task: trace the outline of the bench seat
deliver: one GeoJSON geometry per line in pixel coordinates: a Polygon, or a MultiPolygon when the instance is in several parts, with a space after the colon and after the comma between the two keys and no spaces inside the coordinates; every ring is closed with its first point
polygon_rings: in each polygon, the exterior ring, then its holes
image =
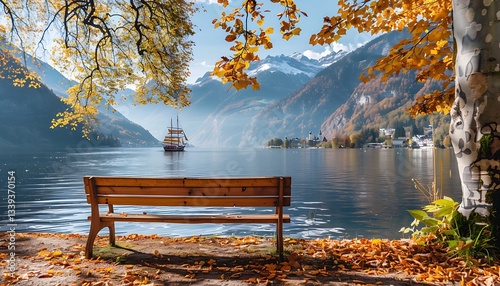
{"type": "MultiPolygon", "coordinates": [[[[245,214],[223,215],[159,215],[139,214],[135,214],[101,213],[99,216],[101,221],[130,222],[142,222],[175,223],[189,223],[193,224],[200,223],[217,223],[221,224],[226,223],[250,223],[267,224],[265,223],[273,224],[278,222],[279,218],[277,214],[245,214]]],[[[283,218],[283,223],[290,223],[290,215],[284,213],[283,218]]],[[[92,220],[90,216],[88,220],[92,220]]]]}

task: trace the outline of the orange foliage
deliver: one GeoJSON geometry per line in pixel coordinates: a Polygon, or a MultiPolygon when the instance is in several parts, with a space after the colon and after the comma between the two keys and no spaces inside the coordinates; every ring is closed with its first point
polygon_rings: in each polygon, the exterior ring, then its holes
{"type": "MultiPolygon", "coordinates": [[[[436,112],[448,113],[454,96],[453,79],[454,59],[451,24],[452,0],[365,0],[361,1],[351,0],[338,0],[339,8],[335,16],[325,17],[323,26],[320,31],[310,37],[310,44],[318,45],[330,44],[337,41],[350,29],[376,34],[394,31],[406,31],[410,35],[392,47],[387,55],[381,58],[359,78],[366,83],[381,73],[383,81],[392,76],[412,70],[418,71],[416,79],[421,82],[432,80],[442,82],[442,89],[426,95],[417,101],[408,111],[414,116],[436,112]]],[[[255,89],[260,88],[256,79],[249,77],[245,72],[251,62],[260,60],[257,54],[260,45],[267,49],[273,48],[269,35],[273,32],[272,27],[266,29],[252,30],[249,24],[256,23],[260,28],[264,23],[264,16],[261,11],[263,4],[256,1],[244,0],[239,8],[228,14],[224,12],[220,18],[214,20],[215,27],[224,29],[227,33],[226,40],[235,44],[230,48],[234,53],[231,58],[225,57],[215,65],[213,74],[221,78],[223,82],[231,82],[231,86],[239,90],[250,85],[255,89]]],[[[272,3],[278,3],[284,7],[284,11],[277,16],[282,18],[280,31],[284,40],[299,34],[301,30],[297,26],[300,20],[300,15],[308,16],[298,8],[293,0],[271,0],[272,3]]],[[[226,8],[228,0],[218,0],[226,8]]]]}
{"type": "Polygon", "coordinates": [[[385,0],[367,1],[348,1],[340,0],[337,16],[325,18],[321,31],[311,36],[310,43],[314,45],[334,42],[339,40],[341,35],[348,29],[355,28],[360,32],[368,32],[375,34],[393,31],[406,31],[410,33],[409,37],[394,45],[386,56],[380,59],[359,78],[365,82],[375,78],[378,72],[382,73],[382,79],[387,81],[390,76],[414,70],[418,71],[416,79],[422,82],[429,80],[435,80],[443,83],[442,90],[422,96],[408,112],[414,116],[436,112],[448,113],[454,97],[453,78],[452,72],[454,68],[451,22],[451,0],[426,1],[422,0],[389,1],[385,0]]]}
{"type": "MultiPolygon", "coordinates": [[[[260,59],[257,54],[259,47],[270,50],[273,46],[270,36],[274,33],[274,27],[262,28],[265,23],[265,11],[262,11],[263,4],[253,0],[244,0],[240,7],[228,13],[222,12],[221,17],[213,20],[214,27],[222,29],[227,33],[225,40],[234,44],[230,49],[233,54],[231,57],[224,56],[216,63],[212,74],[221,78],[223,83],[230,82],[231,86],[238,90],[246,88],[250,85],[253,89],[259,89],[260,86],[255,77],[249,77],[245,71],[249,66],[251,62],[259,61],[260,59]],[[256,27],[251,26],[253,23],[256,27]]],[[[276,0],[271,0],[271,2],[279,4],[283,7],[283,11],[277,15],[280,20],[280,32],[283,39],[288,40],[292,37],[300,34],[301,29],[295,25],[300,21],[300,15],[307,16],[307,14],[301,11],[297,7],[293,0],[284,1],[276,0]]],[[[217,0],[226,8],[228,4],[228,0],[217,0]]]]}

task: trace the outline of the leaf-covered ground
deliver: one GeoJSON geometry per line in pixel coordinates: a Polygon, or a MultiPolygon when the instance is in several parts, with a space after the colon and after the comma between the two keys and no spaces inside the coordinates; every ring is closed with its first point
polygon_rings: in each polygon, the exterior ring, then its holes
{"type": "Polygon", "coordinates": [[[0,285],[183,285],[354,285],[500,285],[500,262],[490,265],[475,260],[477,267],[468,267],[463,259],[450,257],[439,246],[419,246],[410,240],[359,239],[347,240],[321,240],[285,239],[286,259],[282,263],[277,260],[273,239],[260,237],[205,237],[171,238],[154,235],[146,236],[137,234],[117,237],[117,247],[107,246],[107,237],[99,237],[95,243],[93,260],[85,259],[83,255],[86,235],[68,234],[17,233],[15,243],[15,257],[18,268],[15,273],[9,273],[8,235],[3,236],[0,245],[0,267],[2,274],[0,285]]]}

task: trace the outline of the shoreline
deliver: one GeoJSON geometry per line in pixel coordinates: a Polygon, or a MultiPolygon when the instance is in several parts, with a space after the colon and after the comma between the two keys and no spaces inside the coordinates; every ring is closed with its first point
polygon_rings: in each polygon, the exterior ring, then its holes
{"type": "Polygon", "coordinates": [[[479,262],[477,267],[467,267],[464,259],[448,257],[444,249],[432,245],[420,246],[410,239],[391,240],[385,239],[346,239],[342,240],[285,238],[285,261],[279,262],[274,252],[275,247],[273,238],[255,236],[241,237],[197,236],[174,238],[165,236],[132,234],[124,236],[117,236],[117,247],[108,246],[108,236],[98,236],[94,245],[94,257],[86,260],[83,256],[87,235],[47,233],[16,233],[14,258],[16,269],[13,273],[9,272],[9,234],[5,233],[0,244],[0,266],[3,272],[1,285],[225,285],[229,286],[247,284],[320,285],[448,285],[482,283],[500,284],[500,262],[490,265],[479,262]]]}

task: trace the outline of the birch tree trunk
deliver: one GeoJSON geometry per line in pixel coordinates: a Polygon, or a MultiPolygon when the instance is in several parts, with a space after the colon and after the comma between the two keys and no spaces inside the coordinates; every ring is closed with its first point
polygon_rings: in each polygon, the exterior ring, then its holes
{"type": "Polygon", "coordinates": [[[496,201],[499,196],[495,191],[500,188],[500,50],[500,0],[453,0],[453,32],[456,44],[456,92],[455,99],[451,112],[450,135],[458,164],[461,182],[462,194],[462,200],[459,211],[467,217],[474,211],[482,216],[488,216],[497,205],[496,201]]]}

